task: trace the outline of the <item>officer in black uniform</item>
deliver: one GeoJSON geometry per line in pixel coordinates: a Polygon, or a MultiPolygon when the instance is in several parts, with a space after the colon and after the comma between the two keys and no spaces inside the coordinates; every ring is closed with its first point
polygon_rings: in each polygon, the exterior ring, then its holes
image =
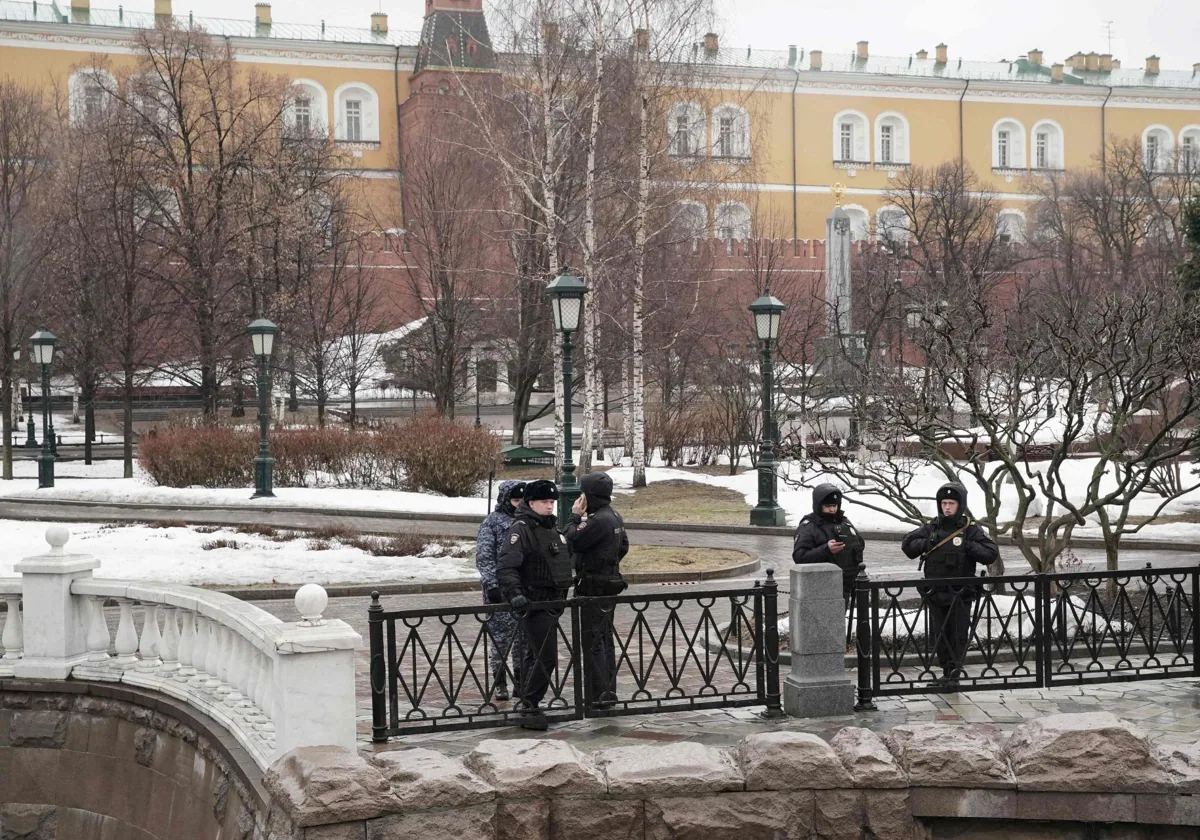
{"type": "Polygon", "coordinates": [[[520,620],[524,649],[520,678],[515,694],[522,702],[523,714],[520,725],[528,729],[545,730],[548,722],[539,706],[548,688],[557,665],[558,645],[558,624],[563,609],[539,607],[540,602],[563,601],[572,583],[572,566],[565,540],[556,528],[555,503],[559,496],[558,488],[550,480],[538,480],[528,484],[501,550],[496,576],[502,594],[520,620]]]}
{"type": "MultiPolygon", "coordinates": [[[[596,472],[585,475],[580,482],[582,493],[575,503],[563,533],[574,557],[577,582],[575,592],[578,597],[601,598],[618,595],[628,586],[619,571],[620,560],[628,553],[629,545],[622,518],[611,506],[613,481],[606,473],[596,472]]],[[[616,663],[612,624],[615,605],[613,601],[596,601],[587,603],[582,612],[582,620],[585,697],[595,709],[611,708],[616,702],[616,663]]]]}
{"type": "MultiPolygon", "coordinates": [[[[998,547],[970,517],[967,508],[967,490],[961,483],[951,482],[940,487],[936,495],[939,514],[933,521],[914,530],[905,537],[901,548],[910,559],[920,558],[925,579],[975,577],[977,564],[991,565],[999,556],[998,547]]],[[[938,687],[955,689],[960,677],[970,634],[972,603],[978,595],[979,587],[971,585],[924,585],[918,588],[929,608],[929,632],[936,637],[936,653],[942,672],[941,678],[933,681],[938,687]]]]}
{"type": "Polygon", "coordinates": [[[833,484],[820,484],[812,491],[813,512],[805,516],[798,525],[794,540],[793,559],[795,563],[833,563],[841,568],[843,579],[843,597],[848,600],[854,591],[856,576],[866,568],[863,561],[864,541],[841,508],[842,494],[833,484]]]}

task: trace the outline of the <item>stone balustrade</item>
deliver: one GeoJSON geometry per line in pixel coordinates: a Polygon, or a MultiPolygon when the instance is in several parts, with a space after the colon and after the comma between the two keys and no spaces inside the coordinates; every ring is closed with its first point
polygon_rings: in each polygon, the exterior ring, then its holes
{"type": "Polygon", "coordinates": [[[0,597],[6,604],[0,677],[117,682],[157,691],[187,703],[226,727],[262,769],[295,746],[334,745],[353,749],[356,739],[354,684],[355,650],[363,640],[343,621],[322,619],[328,599],[323,589],[313,583],[300,588],[295,599],[300,621],[287,623],[255,606],[223,594],[189,586],[93,578],[99,562],[87,556],[67,554],[63,549],[70,536],[66,528],[53,526],[46,532],[51,551],[15,564],[23,578],[0,580],[0,597]],[[117,607],[116,633],[110,631],[106,607],[117,607]]]}
{"type": "Polygon", "coordinates": [[[726,748],[690,743],[619,747],[587,754],[560,740],[484,740],[463,758],[414,747],[367,757],[348,750],[326,747],[300,748],[282,757],[263,778],[274,807],[291,820],[291,839],[320,840],[367,837],[376,840],[496,840],[519,837],[540,840],[626,840],[633,837],[660,840],[808,840],[812,838],[911,840],[928,837],[979,836],[1031,839],[1064,837],[1195,838],[1200,818],[1200,745],[1156,744],[1134,724],[1104,712],[1050,716],[1025,723],[1010,734],[968,724],[931,723],[896,727],[885,733],[845,726],[828,743],[816,735],[790,731],[763,731],[726,748]]]}

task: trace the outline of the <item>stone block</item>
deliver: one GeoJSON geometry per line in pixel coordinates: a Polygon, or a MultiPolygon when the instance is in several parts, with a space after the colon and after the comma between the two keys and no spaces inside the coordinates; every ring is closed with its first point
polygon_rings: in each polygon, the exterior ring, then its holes
{"type": "Polygon", "coordinates": [[[496,804],[494,822],[496,840],[550,840],[550,808],[549,801],[544,799],[533,799],[508,802],[503,801],[496,804]]]}
{"type": "Polygon", "coordinates": [[[884,740],[913,787],[1014,788],[1015,780],[997,736],[994,732],[971,726],[932,723],[898,726],[884,734],[884,740]]]}
{"type": "Polygon", "coordinates": [[[9,727],[8,739],[13,747],[41,747],[53,749],[60,749],[66,744],[68,730],[69,714],[61,711],[29,710],[16,710],[13,714],[9,727]]]}
{"type": "Polygon", "coordinates": [[[910,790],[910,804],[911,814],[916,817],[951,817],[977,819],[1012,819],[1016,813],[1017,803],[1017,794],[1015,790],[915,787],[910,790]]]}
{"type": "Polygon", "coordinates": [[[1200,797],[1165,794],[1135,794],[1136,822],[1140,824],[1157,824],[1191,826],[1200,826],[1200,797]]]}
{"type": "Polygon", "coordinates": [[[918,828],[911,815],[908,790],[903,790],[862,790],[864,817],[864,826],[875,840],[912,840],[917,833],[918,828]]]}
{"type": "Polygon", "coordinates": [[[614,748],[597,753],[595,759],[605,778],[608,792],[615,795],[649,793],[675,795],[743,790],[744,781],[734,756],[727,750],[689,742],[681,742],[668,745],[651,745],[614,748]]]}
{"type": "Polygon", "coordinates": [[[880,736],[869,729],[854,727],[843,727],[832,738],[830,745],[853,780],[855,787],[870,789],[885,788],[904,788],[908,786],[907,778],[880,736]]]}
{"type": "Polygon", "coordinates": [[[813,654],[796,654],[791,657],[791,666],[788,674],[798,682],[812,681],[847,680],[844,655],[840,652],[813,654]]]}
{"type": "Polygon", "coordinates": [[[553,799],[550,808],[550,840],[642,840],[645,833],[644,802],[637,800],[574,798],[553,799]]]}
{"type": "Polygon", "coordinates": [[[416,837],[422,840],[494,840],[495,834],[494,826],[495,808],[491,803],[473,806],[410,812],[369,820],[366,824],[367,840],[411,840],[416,837]]]}
{"type": "Polygon", "coordinates": [[[1021,790],[1082,792],[1152,793],[1173,791],[1174,784],[1145,732],[1108,712],[1051,715],[1027,721],[1014,731],[1005,745],[1005,751],[1021,790]]]}
{"type": "Polygon", "coordinates": [[[59,809],[54,805],[0,804],[0,836],[7,840],[56,840],[58,835],[59,817],[59,809]]]}
{"type": "Polygon", "coordinates": [[[1100,823],[1131,823],[1137,820],[1134,794],[1059,792],[1042,792],[1019,790],[1017,794],[1017,809],[1014,816],[1023,820],[1052,821],[1084,821],[1100,823]]]}
{"type": "Polygon", "coordinates": [[[796,664],[793,659],[793,673],[785,678],[783,688],[783,703],[786,713],[793,717],[819,717],[847,715],[852,713],[856,697],[856,686],[847,678],[823,680],[815,679],[797,680],[794,675],[796,664]]]}
{"type": "Polygon", "coordinates": [[[380,770],[349,749],[331,746],[297,747],[284,755],[271,766],[263,778],[264,787],[299,827],[367,819],[400,811],[401,802],[380,770]]]}
{"type": "Polygon", "coordinates": [[[67,730],[67,736],[63,748],[71,751],[86,752],[90,733],[90,726],[91,718],[87,715],[71,712],[68,717],[67,730]]]}
{"type": "Polygon", "coordinates": [[[91,753],[78,753],[59,751],[59,776],[72,779],[72,783],[64,786],[60,793],[58,802],[63,806],[91,812],[103,813],[109,810],[117,780],[119,764],[115,758],[91,753]]]}
{"type": "Polygon", "coordinates": [[[780,731],[750,735],[741,741],[738,750],[747,790],[792,790],[838,788],[852,787],[854,783],[831,746],[818,736],[800,732],[780,731]]]}
{"type": "Polygon", "coordinates": [[[790,648],[794,655],[823,654],[836,654],[839,658],[843,656],[846,648],[845,637],[846,620],[844,603],[839,596],[838,600],[822,601],[800,601],[789,612],[790,648]]]}
{"type": "MultiPolygon", "coordinates": [[[[59,750],[34,747],[19,748],[13,747],[2,747],[0,753],[7,754],[7,760],[0,759],[0,802],[10,802],[32,804],[57,804],[61,781],[65,778],[59,772],[59,750]]],[[[76,782],[72,781],[66,787],[73,786],[76,782]]]]}
{"type": "Polygon", "coordinates": [[[1159,757],[1175,784],[1178,792],[1184,794],[1200,794],[1200,742],[1183,745],[1160,745],[1159,750],[1159,757]]]}
{"type": "Polygon", "coordinates": [[[861,792],[856,790],[816,790],[814,797],[814,826],[817,837],[829,840],[860,840],[865,819],[861,792]]]}
{"type": "Polygon", "coordinates": [[[704,797],[680,797],[647,799],[645,803],[645,840],[807,840],[812,833],[814,825],[814,795],[811,790],[791,793],[765,792],[735,793],[704,797]]]}
{"type": "Polygon", "coordinates": [[[603,778],[591,758],[564,741],[525,739],[499,740],[489,739],[481,742],[466,758],[466,767],[493,787],[503,797],[535,797],[549,795],[584,795],[604,793],[605,789],[603,778]]]}
{"type": "Polygon", "coordinates": [[[447,756],[434,750],[419,748],[379,753],[370,759],[389,782],[406,811],[477,804],[493,800],[496,794],[494,788],[467,770],[461,758],[447,756]]]}
{"type": "Polygon", "coordinates": [[[790,570],[790,602],[821,601],[842,600],[842,570],[832,563],[794,564],[790,570]]]}
{"type": "Polygon", "coordinates": [[[367,840],[367,823],[363,821],[350,822],[311,827],[304,829],[303,840],[367,840]]]}

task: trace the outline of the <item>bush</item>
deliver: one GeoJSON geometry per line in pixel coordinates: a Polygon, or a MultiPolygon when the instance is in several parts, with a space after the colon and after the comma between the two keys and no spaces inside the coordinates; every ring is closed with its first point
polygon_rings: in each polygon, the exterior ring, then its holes
{"type": "Polygon", "coordinates": [[[222,425],[163,427],[139,440],[139,463],[158,485],[173,487],[248,487],[253,481],[253,465],[257,444],[255,434],[222,425]]]}
{"type": "Polygon", "coordinates": [[[201,548],[206,551],[210,550],[226,548],[236,550],[240,547],[236,540],[228,539],[217,539],[202,543],[201,548]]]}
{"type": "Polygon", "coordinates": [[[398,459],[403,465],[405,474],[404,485],[409,490],[427,490],[454,497],[472,495],[480,481],[486,479],[500,452],[500,440],[487,430],[457,424],[441,416],[431,415],[412,419],[402,427],[403,433],[396,442],[398,459]]]}

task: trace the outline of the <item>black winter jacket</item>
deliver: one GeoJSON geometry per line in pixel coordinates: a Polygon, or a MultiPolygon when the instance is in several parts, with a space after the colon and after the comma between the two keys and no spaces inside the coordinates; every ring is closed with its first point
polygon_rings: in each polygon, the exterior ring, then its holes
{"type": "Polygon", "coordinates": [[[953,517],[948,518],[941,515],[929,523],[918,528],[908,534],[902,544],[902,549],[909,558],[914,559],[926,555],[922,569],[925,578],[972,577],[976,575],[977,564],[989,565],[999,558],[999,549],[982,528],[970,520],[966,505],[966,488],[953,482],[942,488],[952,488],[961,495],[960,511],[953,517]],[[961,528],[962,534],[952,537],[961,528]]]}
{"type": "Polygon", "coordinates": [[[820,511],[825,499],[839,492],[835,486],[823,483],[813,490],[813,512],[805,516],[798,525],[794,540],[793,559],[795,563],[832,563],[840,567],[843,573],[843,589],[851,589],[863,557],[864,542],[851,522],[839,508],[837,514],[826,514],[820,511]],[[835,554],[828,548],[828,542],[835,539],[847,545],[841,552],[835,554]]]}
{"type": "Polygon", "coordinates": [[[564,598],[572,582],[572,568],[565,539],[556,529],[556,518],[553,514],[540,516],[532,511],[523,500],[517,510],[516,517],[505,538],[496,571],[497,582],[505,599],[510,601],[518,595],[524,595],[532,601],[552,601],[564,598]]]}
{"type": "Polygon", "coordinates": [[[576,595],[584,596],[617,595],[627,587],[619,571],[620,560],[629,552],[629,543],[621,516],[606,502],[601,502],[588,497],[588,519],[585,523],[578,514],[572,514],[564,530],[565,539],[575,557],[574,562],[577,579],[576,595]],[[593,504],[599,504],[598,510],[593,508],[593,504]]]}

